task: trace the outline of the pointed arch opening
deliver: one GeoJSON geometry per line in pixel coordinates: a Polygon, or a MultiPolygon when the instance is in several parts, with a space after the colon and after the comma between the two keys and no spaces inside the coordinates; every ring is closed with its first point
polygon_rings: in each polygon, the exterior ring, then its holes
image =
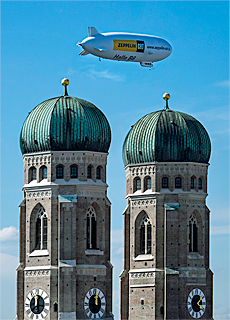
{"type": "Polygon", "coordinates": [[[150,219],[146,213],[142,219],[140,227],[141,238],[140,241],[140,254],[151,254],[151,223],[150,219]]]}
{"type": "Polygon", "coordinates": [[[189,252],[198,252],[198,226],[196,217],[193,213],[190,217],[189,222],[189,252]]]}
{"type": "Polygon", "coordinates": [[[56,179],[63,179],[64,177],[64,166],[62,165],[58,165],[56,168],[56,179]]]}
{"type": "Polygon", "coordinates": [[[32,252],[35,250],[46,250],[47,252],[48,236],[48,217],[47,213],[44,208],[39,202],[33,209],[31,213],[30,220],[30,252],[32,252]]]}
{"type": "Polygon", "coordinates": [[[138,177],[136,177],[133,181],[133,191],[135,192],[139,190],[141,190],[141,179],[138,177]]]}
{"type": "Polygon", "coordinates": [[[78,178],[78,166],[77,165],[73,165],[71,166],[70,167],[70,177],[71,179],[78,178]]]}
{"type": "Polygon", "coordinates": [[[97,180],[101,180],[102,176],[102,167],[100,166],[99,165],[96,169],[96,178],[97,180]]]}
{"type": "Polygon", "coordinates": [[[136,219],[135,224],[135,256],[142,255],[151,254],[152,252],[152,224],[150,219],[148,215],[145,211],[141,211],[143,212],[140,212],[136,219]]]}
{"type": "Polygon", "coordinates": [[[43,179],[47,179],[47,168],[44,164],[41,168],[40,166],[39,173],[39,181],[42,181],[43,179]]]}
{"type": "Polygon", "coordinates": [[[37,170],[34,166],[30,168],[28,174],[29,172],[28,177],[28,182],[30,183],[32,181],[37,179],[37,170]]]}
{"type": "Polygon", "coordinates": [[[43,207],[41,207],[38,211],[36,217],[36,232],[35,245],[35,249],[38,250],[42,250],[47,249],[47,231],[48,223],[47,215],[43,207]]]}
{"type": "Polygon", "coordinates": [[[146,176],[144,179],[144,189],[145,191],[150,190],[151,190],[151,180],[150,176],[146,176]]]}
{"type": "Polygon", "coordinates": [[[162,177],[162,188],[168,188],[169,187],[168,178],[169,177],[162,177]]]}
{"type": "Polygon", "coordinates": [[[93,166],[91,165],[90,164],[87,168],[87,179],[92,179],[93,166]]]}
{"type": "Polygon", "coordinates": [[[97,233],[96,235],[97,228],[96,217],[96,213],[93,207],[91,206],[90,206],[87,211],[87,249],[96,249],[96,241],[97,233]]]}

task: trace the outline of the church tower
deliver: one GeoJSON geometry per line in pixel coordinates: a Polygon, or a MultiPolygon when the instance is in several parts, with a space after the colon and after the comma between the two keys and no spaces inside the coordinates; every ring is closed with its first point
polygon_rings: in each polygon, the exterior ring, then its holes
{"type": "Polygon", "coordinates": [[[124,249],[123,270],[120,276],[120,320],[152,319],[212,319],[213,301],[213,274],[209,267],[210,213],[206,205],[207,189],[207,178],[211,147],[210,139],[203,125],[191,116],[184,113],[171,110],[168,105],[170,95],[166,93],[163,97],[166,102],[165,109],[148,114],[139,120],[131,129],[125,139],[123,147],[123,158],[126,175],[126,192],[127,206],[123,214],[124,236],[124,249]]]}
{"type": "Polygon", "coordinates": [[[53,320],[62,319],[113,319],[112,310],[112,266],[110,260],[110,208],[111,204],[107,196],[106,170],[108,151],[111,140],[111,130],[105,115],[94,105],[84,100],[69,96],[67,90],[69,80],[65,78],[62,82],[64,89],[64,95],[42,102],[29,113],[22,127],[20,138],[20,145],[23,156],[24,172],[23,200],[20,206],[20,261],[17,271],[17,320],[39,319],[53,320]]]}

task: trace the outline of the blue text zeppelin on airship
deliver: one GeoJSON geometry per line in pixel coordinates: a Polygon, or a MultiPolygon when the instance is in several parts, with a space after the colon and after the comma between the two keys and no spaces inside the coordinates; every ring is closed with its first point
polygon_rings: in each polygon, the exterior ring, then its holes
{"type": "Polygon", "coordinates": [[[83,40],[84,41],[78,43],[84,50],[79,55],[86,55],[90,53],[101,58],[121,61],[125,61],[140,62],[141,66],[148,67],[152,67],[152,62],[160,61],[168,57],[172,53],[172,48],[170,44],[165,40],[156,36],[132,33],[115,32],[109,33],[100,33],[93,27],[88,27],[88,37],[83,40]]]}

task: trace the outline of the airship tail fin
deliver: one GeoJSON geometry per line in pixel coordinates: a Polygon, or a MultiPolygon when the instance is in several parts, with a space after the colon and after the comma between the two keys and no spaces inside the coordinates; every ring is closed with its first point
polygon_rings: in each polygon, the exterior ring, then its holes
{"type": "Polygon", "coordinates": [[[95,27],[88,27],[88,35],[89,37],[94,36],[100,34],[95,27]]]}
{"type": "Polygon", "coordinates": [[[78,55],[84,56],[82,55],[88,55],[90,53],[88,51],[84,50],[78,55]]]}

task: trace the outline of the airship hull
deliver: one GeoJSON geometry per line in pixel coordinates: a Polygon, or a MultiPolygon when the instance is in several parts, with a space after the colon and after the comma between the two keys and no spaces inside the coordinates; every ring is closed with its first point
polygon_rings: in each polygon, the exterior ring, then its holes
{"type": "MultiPolygon", "coordinates": [[[[85,54],[90,53],[101,58],[113,60],[146,63],[150,63],[162,60],[168,57],[172,53],[172,48],[170,44],[165,40],[161,38],[149,35],[136,34],[128,33],[95,33],[97,34],[91,35],[78,44],[84,49],[85,53],[81,53],[81,56],[85,54]]],[[[93,29],[97,31],[94,27],[93,29]]]]}

